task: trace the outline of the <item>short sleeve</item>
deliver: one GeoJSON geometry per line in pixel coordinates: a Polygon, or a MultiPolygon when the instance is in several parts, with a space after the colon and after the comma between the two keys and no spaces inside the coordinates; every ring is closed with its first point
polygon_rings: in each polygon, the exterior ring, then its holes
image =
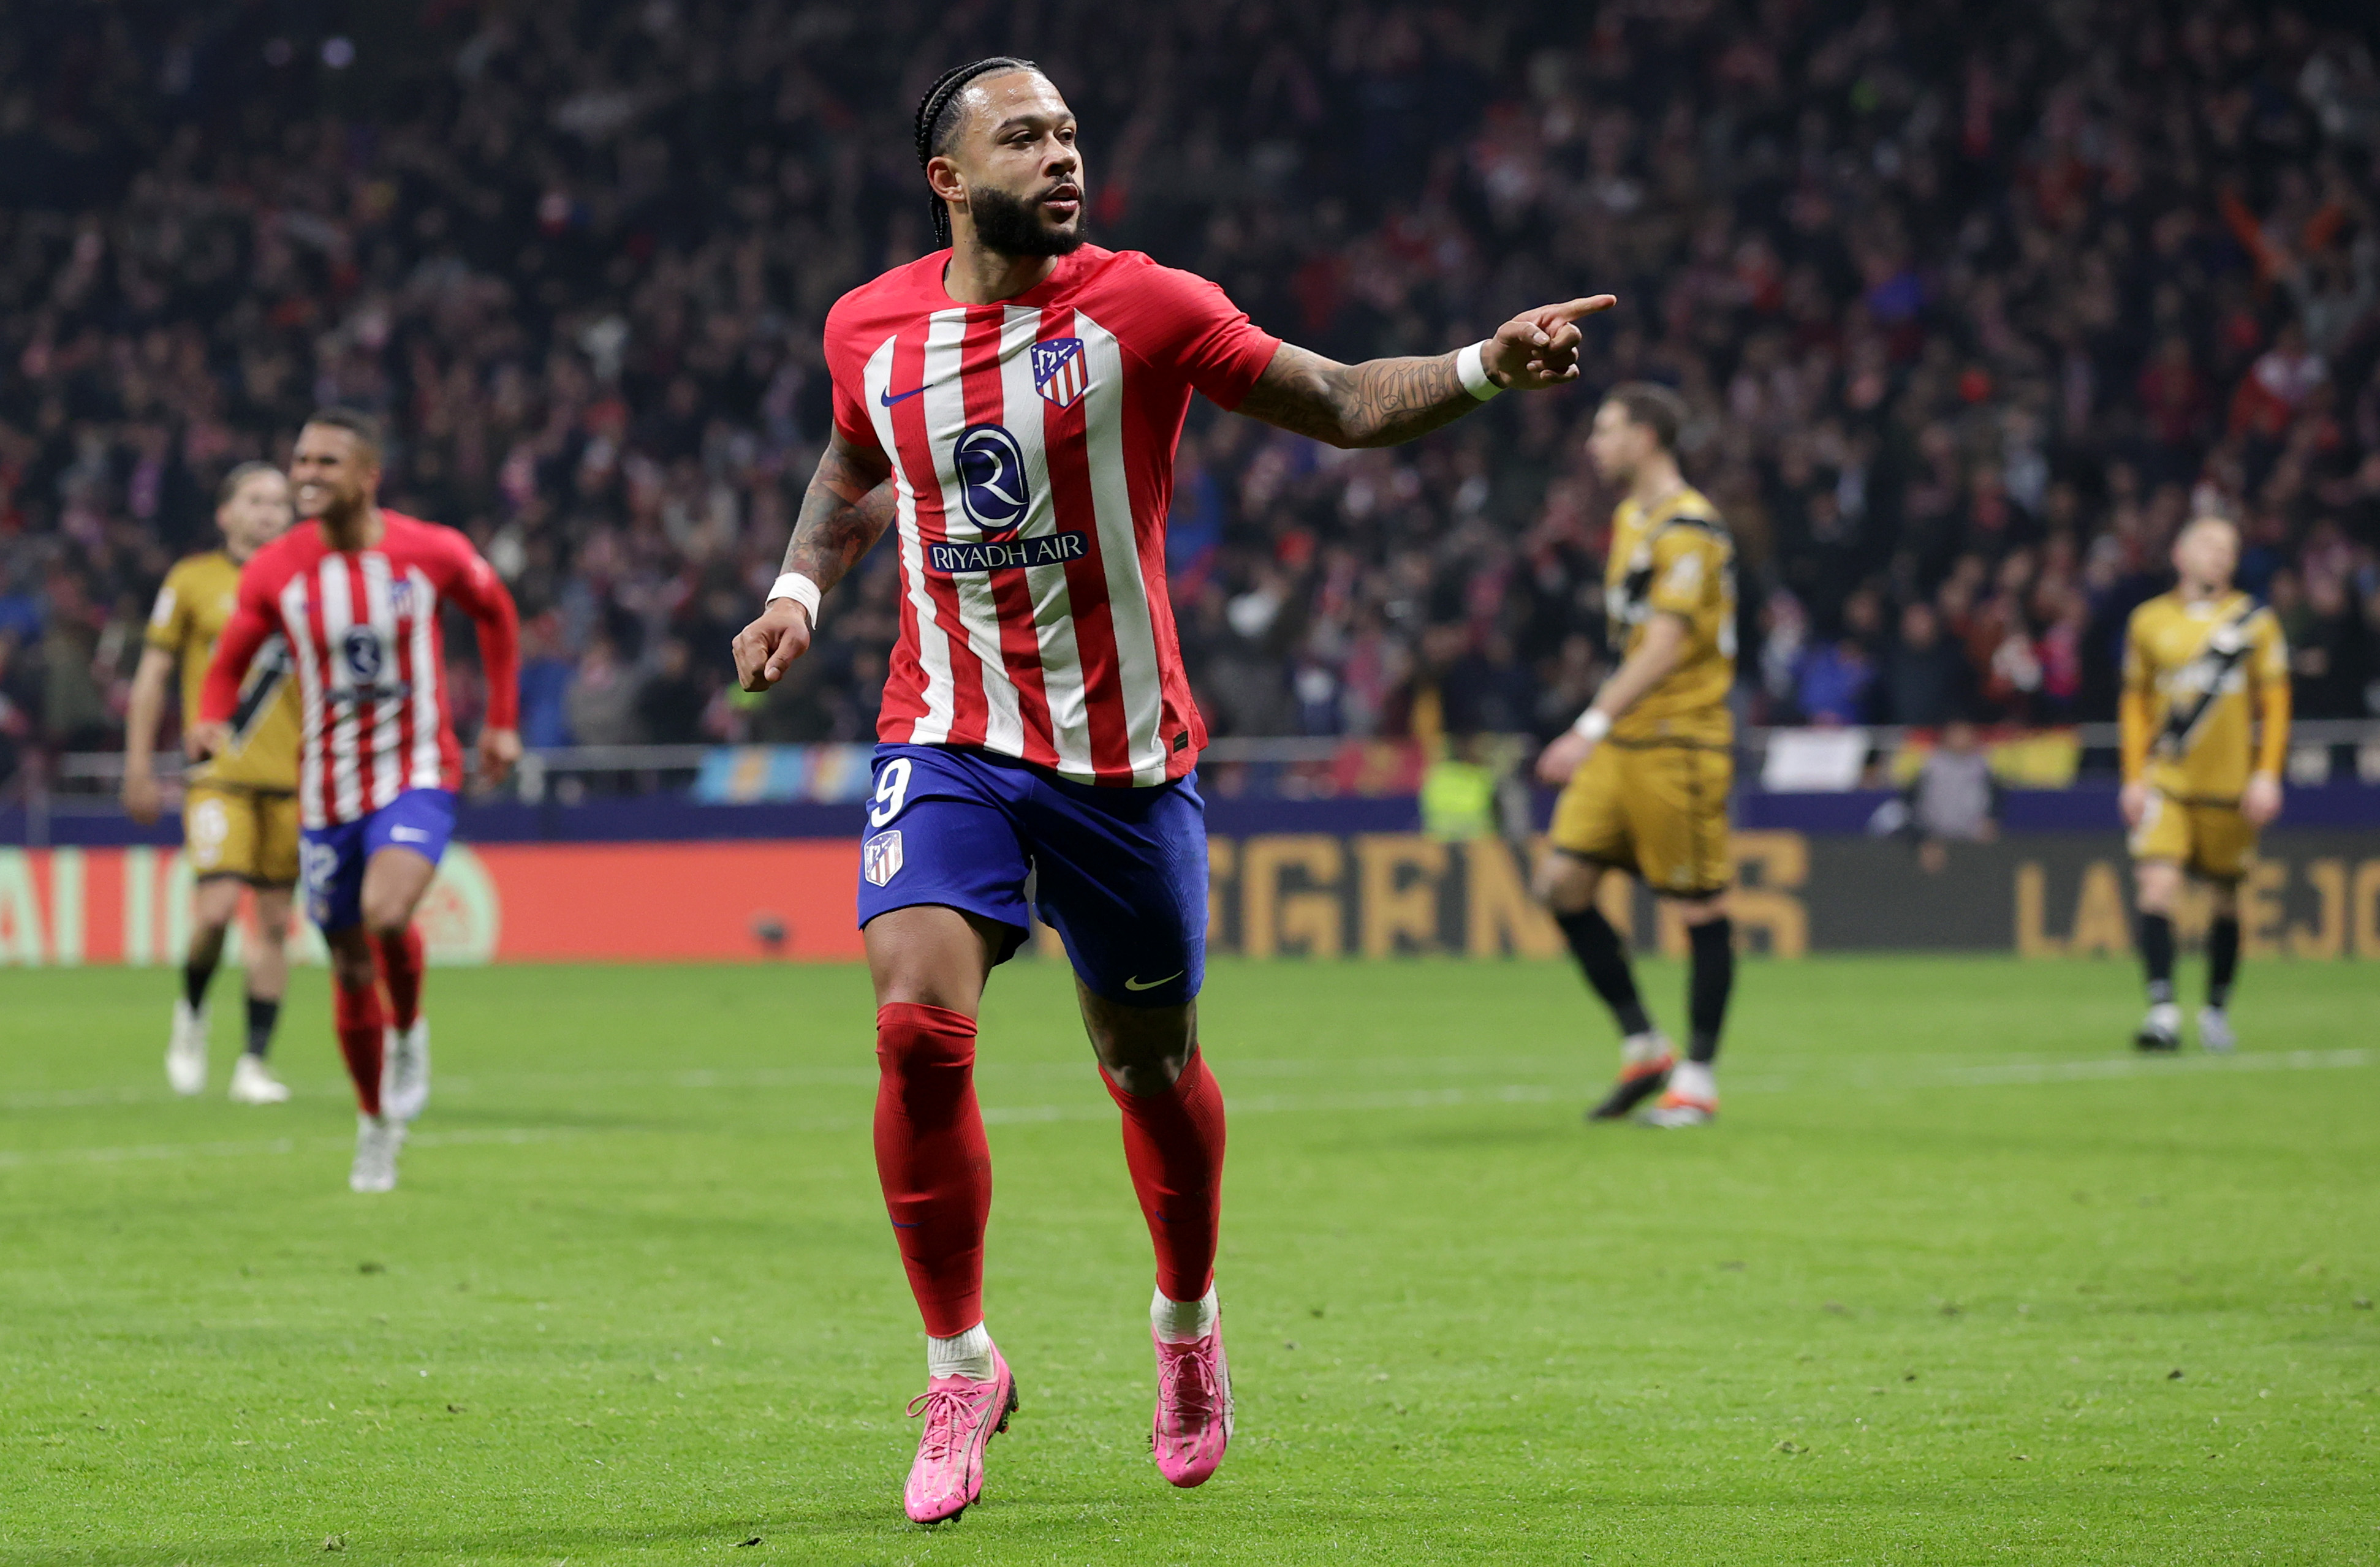
{"type": "Polygon", "coordinates": [[[833,370],[831,366],[831,401],[833,424],[837,431],[849,445],[863,451],[880,451],[880,441],[865,407],[864,388],[856,383],[858,379],[856,373],[847,376],[833,370]]]}
{"type": "Polygon", "coordinates": [[[867,390],[864,380],[867,353],[856,341],[856,330],[846,314],[851,295],[829,311],[822,340],[829,380],[831,417],[835,430],[848,445],[864,452],[881,452],[881,443],[866,404],[867,390]]]}
{"type": "Polygon", "coordinates": [[[2268,609],[2258,611],[2252,639],[2253,680],[2259,684],[2267,685],[2287,683],[2290,677],[2286,639],[2276,616],[2268,609]]]}
{"type": "Polygon", "coordinates": [[[1652,575],[1645,601],[1651,609],[1693,619],[1707,606],[1709,587],[1720,570],[1718,542],[1697,527],[1673,525],[1659,532],[1651,542],[1652,575]]]}
{"type": "Polygon", "coordinates": [[[178,654],[187,642],[189,612],[186,595],[177,581],[179,573],[169,573],[159,591],[145,633],[146,645],[178,654]]]}
{"type": "Polygon", "coordinates": [[[2147,692],[2153,689],[2155,677],[2143,647],[2142,610],[2136,609],[2128,620],[2124,638],[2121,688],[2128,692],[2147,692]]]}
{"type": "Polygon", "coordinates": [[[1128,309],[1120,324],[1128,346],[1150,362],[1173,366],[1200,392],[1226,410],[1235,409],[1269,367],[1281,341],[1256,326],[1217,284],[1196,274],[1151,263],[1129,279],[1128,309]]]}

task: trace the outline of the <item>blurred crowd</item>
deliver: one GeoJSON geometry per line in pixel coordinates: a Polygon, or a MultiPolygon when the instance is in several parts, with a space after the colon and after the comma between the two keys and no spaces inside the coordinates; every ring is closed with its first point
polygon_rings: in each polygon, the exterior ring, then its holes
{"type": "Polygon", "coordinates": [[[2193,508],[2240,520],[2244,582],[2281,613],[2306,716],[2380,711],[2380,86],[2369,8],[2085,0],[1975,6],[1949,0],[1616,0],[1434,6],[1361,0],[1033,0],[1005,7],[837,0],[433,0],[341,8],[134,1],[26,9],[0,37],[0,762],[115,744],[149,598],[174,556],[210,543],[212,483],[241,459],[281,456],[310,404],[359,404],[391,422],[385,504],[467,529],[512,585],[526,619],[526,737],[535,744],[866,738],[896,623],[889,549],[832,598],[817,654],[765,702],[734,693],[726,645],[770,582],[828,422],[819,326],[837,295],[929,244],[908,115],[946,64],[1012,49],[1042,59],[1083,120],[1095,236],[1212,276],[1269,330],[1341,358],[1439,351],[1482,335],[1517,307],[1602,289],[1624,302],[1592,330],[1582,391],[1501,401],[1446,433],[1396,451],[1342,455],[1199,405],[1183,444],[1168,560],[1198,699],[1219,734],[1548,733],[1570,721],[1604,672],[1600,563],[1611,502],[1583,457],[1595,386],[1645,376],[1688,398],[1687,467],[1732,524],[1742,556],[1744,714],[1757,722],[2050,723],[2110,716],[2123,618],[2166,583],[2166,545],[2193,508]]]}

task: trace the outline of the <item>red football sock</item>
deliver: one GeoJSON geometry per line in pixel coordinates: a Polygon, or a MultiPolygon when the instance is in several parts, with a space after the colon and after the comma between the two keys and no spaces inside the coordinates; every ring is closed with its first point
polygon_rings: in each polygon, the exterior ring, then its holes
{"type": "Polygon", "coordinates": [[[1211,1285],[1220,1219],[1220,1183],[1226,1142],[1223,1098],[1200,1053],[1196,1051],[1170,1091],[1147,1096],[1127,1093],[1102,1069],[1109,1091],[1123,1112],[1123,1133],[1129,1169],[1155,1247],[1159,1289],[1169,1300],[1200,1300],[1211,1285]]]}
{"type": "Polygon", "coordinates": [[[340,1046],[355,1087],[359,1106],[366,1115],[379,1115],[385,1018],[377,982],[353,989],[334,984],[334,1020],[340,1046]]]}
{"type": "Polygon", "coordinates": [[[880,1075],[874,1121],[874,1144],[881,1186],[906,1272],[929,1333],[939,1338],[963,1333],[981,1322],[983,1237],[992,1192],[989,1148],[972,1080],[977,1029],[975,1020],[956,1011],[929,1005],[898,1003],[879,1007],[877,1048],[880,1075]]]}
{"type": "Polygon", "coordinates": [[[402,931],[374,937],[379,971],[386,986],[393,1021],[399,1030],[410,1029],[419,1017],[425,964],[424,942],[418,929],[408,923],[402,931]]]}

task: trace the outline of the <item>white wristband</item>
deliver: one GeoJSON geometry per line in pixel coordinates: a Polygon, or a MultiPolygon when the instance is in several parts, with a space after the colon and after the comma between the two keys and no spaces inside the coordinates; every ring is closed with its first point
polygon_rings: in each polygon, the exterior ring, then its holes
{"type": "Polygon", "coordinates": [[[787,573],[777,578],[768,596],[769,602],[789,598],[804,607],[813,627],[819,622],[821,590],[813,580],[800,573],[787,573]]]}
{"type": "Polygon", "coordinates": [[[1607,736],[1611,727],[1611,718],[1602,710],[1591,706],[1573,723],[1572,731],[1588,740],[1598,741],[1607,736]]]}
{"type": "Polygon", "coordinates": [[[1484,341],[1467,346],[1459,351],[1457,356],[1458,374],[1465,391],[1475,400],[1485,402],[1500,394],[1504,389],[1492,380],[1484,367],[1484,349],[1487,344],[1484,341]]]}

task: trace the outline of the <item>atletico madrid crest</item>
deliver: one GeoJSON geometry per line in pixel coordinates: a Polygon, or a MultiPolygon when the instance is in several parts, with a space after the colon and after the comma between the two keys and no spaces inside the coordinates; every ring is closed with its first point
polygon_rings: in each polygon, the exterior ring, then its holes
{"type": "Polygon", "coordinates": [[[903,833],[899,828],[880,833],[868,839],[863,846],[863,875],[869,884],[880,886],[887,885],[901,869],[904,862],[903,833]]]}
{"type": "Polygon", "coordinates": [[[1071,406],[1087,390],[1087,370],[1083,342],[1078,336],[1037,342],[1031,349],[1031,365],[1037,392],[1047,401],[1061,410],[1071,406]]]}

